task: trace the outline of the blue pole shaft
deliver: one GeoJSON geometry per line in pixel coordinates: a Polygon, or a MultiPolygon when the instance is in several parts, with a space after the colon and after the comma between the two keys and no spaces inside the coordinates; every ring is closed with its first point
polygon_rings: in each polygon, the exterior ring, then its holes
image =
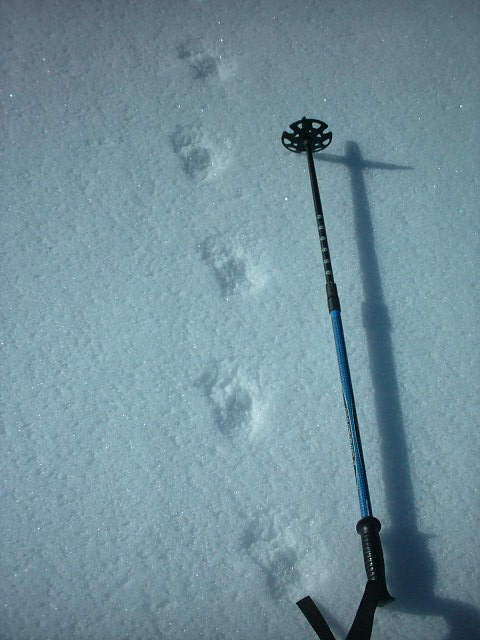
{"type": "Polygon", "coordinates": [[[362,518],[372,515],[372,511],[367,478],[357,418],[352,384],[344,337],[343,328],[340,310],[333,309],[330,313],[336,349],[339,371],[343,394],[347,422],[349,433],[360,508],[362,518]]]}

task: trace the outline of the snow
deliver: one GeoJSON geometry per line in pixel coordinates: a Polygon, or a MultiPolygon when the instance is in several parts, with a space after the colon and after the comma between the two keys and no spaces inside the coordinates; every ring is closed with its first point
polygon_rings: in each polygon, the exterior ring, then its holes
{"type": "Polygon", "coordinates": [[[1,489],[0,636],[3,640],[83,638],[309,640],[315,635],[294,602],[311,594],[340,639],[347,634],[366,579],[355,526],[359,513],[305,157],[284,150],[280,133],[301,116],[324,119],[333,133],[332,144],[315,158],[334,271],[337,282],[374,512],[381,521],[388,583],[396,603],[377,611],[372,638],[473,639],[480,628],[478,545],[479,403],[478,280],[479,46],[480,18],[477,3],[467,0],[303,2],[248,0],[237,5],[217,0],[89,2],[1,2],[2,81],[1,336],[1,489]],[[342,161],[355,147],[374,168],[349,167],[342,161]]]}

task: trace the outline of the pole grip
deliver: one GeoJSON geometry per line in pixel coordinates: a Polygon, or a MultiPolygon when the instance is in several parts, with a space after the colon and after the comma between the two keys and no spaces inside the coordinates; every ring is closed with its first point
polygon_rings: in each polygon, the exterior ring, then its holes
{"type": "Polygon", "coordinates": [[[379,520],[371,515],[361,519],[357,524],[356,529],[361,538],[365,569],[369,581],[375,581],[378,586],[378,604],[382,606],[395,599],[389,593],[386,584],[385,567],[382,546],[379,533],[381,528],[381,524],[379,520]]]}

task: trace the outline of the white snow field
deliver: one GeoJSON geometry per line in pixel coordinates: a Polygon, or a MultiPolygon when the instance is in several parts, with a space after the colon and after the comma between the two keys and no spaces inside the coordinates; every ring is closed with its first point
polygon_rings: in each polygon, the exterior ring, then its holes
{"type": "Polygon", "coordinates": [[[265,0],[237,2],[189,0],[2,0],[0,4],[1,96],[1,214],[0,639],[5,640],[314,640],[315,634],[295,603],[310,594],[340,640],[346,637],[366,581],[356,521],[360,518],[306,159],[282,147],[281,132],[303,116],[325,120],[333,134],[332,144],[315,158],[349,356],[374,514],[381,520],[388,586],[396,602],[376,613],[372,639],[472,640],[480,637],[479,498],[479,265],[480,6],[472,0],[265,0]]]}

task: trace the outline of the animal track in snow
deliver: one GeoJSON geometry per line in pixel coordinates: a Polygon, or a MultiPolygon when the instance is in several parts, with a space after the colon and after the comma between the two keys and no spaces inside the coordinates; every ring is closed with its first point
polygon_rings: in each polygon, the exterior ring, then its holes
{"type": "Polygon", "coordinates": [[[267,588],[272,596],[276,601],[288,593],[298,583],[300,576],[297,553],[276,521],[276,517],[266,514],[262,514],[249,525],[243,534],[243,545],[257,565],[260,566],[265,575],[267,588]]]}
{"type": "Polygon", "coordinates": [[[183,170],[186,175],[194,179],[199,181],[215,177],[224,170],[228,163],[228,156],[222,149],[219,144],[213,143],[208,137],[203,127],[197,125],[187,126],[177,125],[177,126],[171,137],[172,148],[179,157],[181,161],[183,170]]]}
{"type": "Polygon", "coordinates": [[[190,39],[183,42],[177,47],[178,57],[188,63],[193,79],[204,81],[210,78],[216,77],[223,81],[228,79],[233,73],[235,69],[235,65],[227,60],[223,54],[216,51],[212,48],[207,47],[200,39],[190,39]]]}
{"type": "Polygon", "coordinates": [[[242,287],[248,287],[247,272],[247,267],[245,258],[242,251],[234,249],[231,243],[223,241],[219,236],[209,236],[201,245],[201,255],[206,264],[212,269],[220,287],[223,296],[227,297],[237,292],[242,287]]]}
{"type": "Polygon", "coordinates": [[[212,362],[206,369],[199,382],[200,386],[213,407],[215,423],[220,432],[233,437],[245,433],[253,435],[259,424],[261,412],[257,386],[242,371],[239,365],[228,362],[212,362]]]}
{"type": "Polygon", "coordinates": [[[227,300],[230,296],[253,289],[259,289],[265,284],[265,278],[260,268],[254,266],[251,260],[242,247],[234,246],[232,242],[219,236],[211,236],[206,238],[200,246],[202,260],[211,268],[219,285],[222,294],[227,300]]]}

